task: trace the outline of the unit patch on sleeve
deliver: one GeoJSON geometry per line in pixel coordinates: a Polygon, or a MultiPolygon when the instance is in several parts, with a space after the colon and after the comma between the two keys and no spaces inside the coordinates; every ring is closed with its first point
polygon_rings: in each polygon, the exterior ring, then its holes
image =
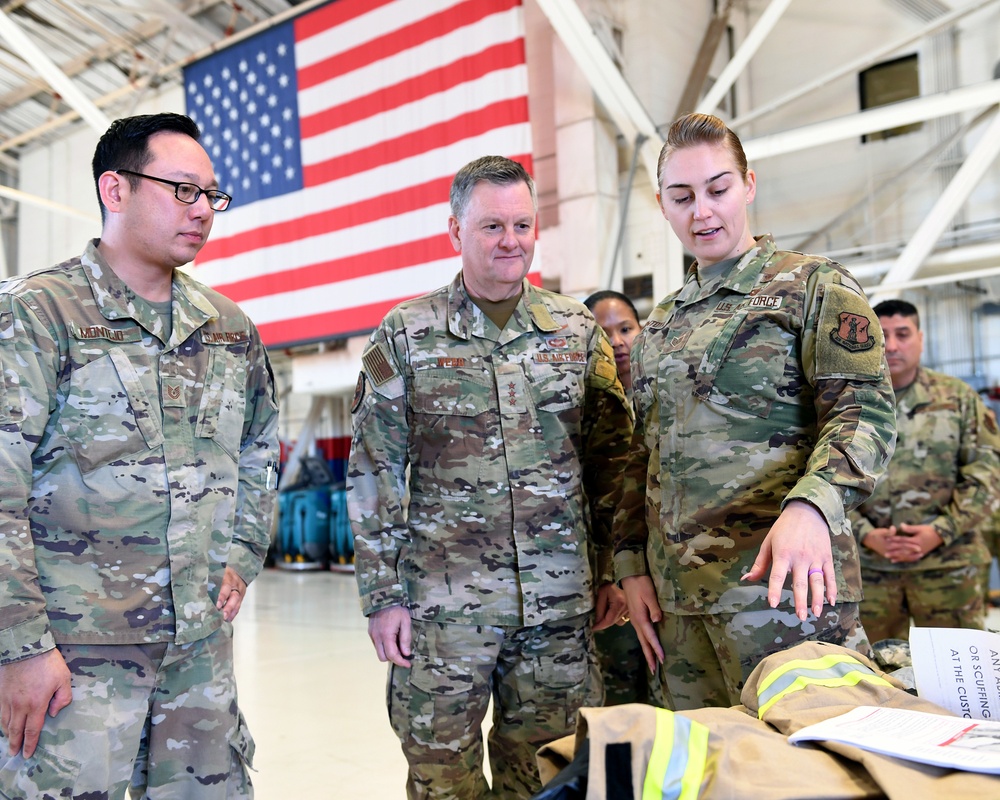
{"type": "Polygon", "coordinates": [[[843,286],[831,283],[826,285],[821,305],[819,322],[816,329],[816,378],[843,377],[856,377],[869,380],[881,377],[884,360],[881,329],[871,308],[862,296],[843,286]]]}
{"type": "Polygon", "coordinates": [[[364,398],[365,392],[365,375],[364,371],[361,371],[358,378],[352,403],[351,412],[352,414],[356,413],[364,398]]]}
{"type": "Polygon", "coordinates": [[[869,331],[871,322],[866,316],[844,311],[839,314],[839,325],[829,332],[834,342],[847,349],[855,352],[869,349],[874,347],[876,341],[869,331]]]}

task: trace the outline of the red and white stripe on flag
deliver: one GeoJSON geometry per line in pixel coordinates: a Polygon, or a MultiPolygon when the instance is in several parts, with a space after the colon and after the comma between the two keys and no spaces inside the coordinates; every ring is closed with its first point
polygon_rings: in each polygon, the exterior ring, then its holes
{"type": "MultiPolygon", "coordinates": [[[[520,0],[337,0],[287,22],[289,29],[268,31],[200,61],[185,70],[188,111],[199,124],[222,188],[234,195],[233,207],[216,217],[212,235],[196,261],[194,275],[238,302],[254,321],[268,346],[284,346],[368,332],[395,303],[447,284],[462,266],[447,237],[448,192],[453,174],[468,161],[486,154],[508,155],[532,170],[522,7],[520,0]]],[[[538,281],[536,262],[531,279],[538,281]]]]}

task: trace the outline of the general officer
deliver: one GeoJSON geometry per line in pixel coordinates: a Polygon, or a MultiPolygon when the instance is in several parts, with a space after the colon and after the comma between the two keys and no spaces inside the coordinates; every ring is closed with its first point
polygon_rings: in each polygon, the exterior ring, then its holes
{"type": "Polygon", "coordinates": [[[103,221],[102,233],[78,258],[5,283],[0,290],[0,563],[0,795],[7,797],[124,797],[128,785],[138,797],[251,798],[249,775],[254,746],[238,708],[232,658],[232,626],[249,582],[259,573],[268,546],[273,490],[267,479],[277,458],[277,408],[268,359],[254,326],[234,303],[176,269],[194,258],[209,236],[214,218],[232,200],[218,185],[195,123],[180,114],[157,114],[118,119],[100,138],[92,164],[103,221]]]}
{"type": "Polygon", "coordinates": [[[463,262],[452,284],[392,309],[374,333],[365,352],[353,408],[354,432],[348,474],[348,503],[355,535],[356,573],[363,608],[378,658],[389,662],[388,695],[390,718],[409,764],[409,798],[477,798],[486,794],[481,727],[491,695],[495,709],[488,748],[495,796],[528,797],[540,788],[534,750],[572,730],[579,706],[601,704],[602,690],[592,644],[592,616],[598,583],[596,629],[615,623],[624,611],[623,596],[611,582],[610,522],[620,489],[619,474],[631,424],[608,339],[581,303],[532,286],[526,279],[534,251],[537,206],[533,182],[520,163],[490,155],[467,164],[453,179],[449,235],[463,262]],[[590,574],[589,549],[597,547],[598,576],[590,574]],[[588,502],[594,540],[589,540],[584,510],[588,502]]]}
{"type": "Polygon", "coordinates": [[[738,138],[716,117],[694,113],[674,122],[660,155],[658,199],[664,215],[687,250],[696,257],[680,290],[657,305],[633,345],[631,371],[637,423],[625,471],[622,503],[615,518],[616,566],[650,669],[658,668],[652,691],[656,702],[674,710],[739,703],[741,686],[760,658],[800,641],[818,639],[865,650],[868,646],[858,614],[861,586],[858,552],[845,512],[869,495],[888,464],[895,440],[892,398],[878,322],[857,283],[841,266],[821,257],[778,250],[771,237],[751,235],[748,210],[758,186],[738,138]]]}
{"type": "Polygon", "coordinates": [[[887,359],[896,400],[899,440],[887,474],[872,496],[850,515],[860,545],[865,597],[861,605],[862,621],[872,641],[908,638],[910,625],[984,629],[986,614],[983,584],[991,559],[984,540],[1000,499],[1000,437],[994,416],[972,387],[958,379],[921,366],[923,336],[916,307],[903,299],[880,302],[874,309],[885,336],[887,359]]]}

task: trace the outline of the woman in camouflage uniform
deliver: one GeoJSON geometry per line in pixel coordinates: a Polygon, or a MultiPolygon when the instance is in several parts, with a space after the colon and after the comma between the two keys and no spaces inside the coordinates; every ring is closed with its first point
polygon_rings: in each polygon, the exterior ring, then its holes
{"type": "MultiPolygon", "coordinates": [[[[605,706],[648,701],[648,692],[643,663],[643,654],[634,629],[629,625],[627,614],[615,625],[595,632],[595,643],[605,689],[605,706]]],[[[632,344],[641,327],[636,307],[627,296],[614,290],[604,290],[593,293],[583,301],[608,336],[612,346],[618,375],[626,394],[631,398],[630,352],[632,344]]]]}
{"type": "Polygon", "coordinates": [[[631,367],[636,424],[615,526],[616,575],[627,595],[629,611],[654,678],[651,686],[653,701],[674,710],[739,703],[742,684],[760,658],[803,640],[826,640],[868,652],[868,644],[858,615],[861,587],[858,552],[845,511],[869,496],[894,447],[895,421],[880,326],[857,282],[839,265],[822,257],[778,250],[770,236],[753,237],[747,210],[756,193],[756,180],[737,137],[716,117],[694,114],[674,122],[660,156],[658,199],[665,218],[695,260],[681,288],[656,307],[632,347],[631,367]]]}

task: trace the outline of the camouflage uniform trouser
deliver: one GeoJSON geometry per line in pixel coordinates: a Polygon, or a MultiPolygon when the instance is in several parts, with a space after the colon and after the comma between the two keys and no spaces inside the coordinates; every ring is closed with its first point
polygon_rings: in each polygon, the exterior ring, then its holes
{"type": "Polygon", "coordinates": [[[743,685],[755,666],[765,657],[805,641],[820,641],[843,645],[867,656],[871,655],[870,646],[861,623],[857,603],[840,603],[835,606],[825,605],[819,618],[810,615],[802,623],[788,604],[776,609],[710,615],[684,615],[664,613],[662,621],[654,625],[666,659],[651,679],[650,700],[652,704],[676,711],[706,707],[727,707],[740,704],[743,685]]]}
{"type": "Polygon", "coordinates": [[[908,640],[911,616],[915,625],[925,627],[950,627],[984,629],[986,612],[982,586],[982,566],[969,565],[961,568],[936,570],[879,571],[863,569],[862,574],[864,598],[861,604],[862,621],[873,643],[891,638],[908,640]]]}
{"type": "Polygon", "coordinates": [[[630,703],[646,703],[648,699],[648,668],[635,630],[629,623],[622,625],[613,625],[594,634],[597,653],[604,684],[605,696],[604,706],[609,706],[630,703]]]}
{"type": "Polygon", "coordinates": [[[410,799],[469,800],[492,796],[499,798],[528,798],[542,788],[534,756],[538,747],[574,731],[578,707],[600,705],[602,698],[601,678],[594,657],[590,614],[553,623],[523,628],[445,624],[413,620],[412,668],[390,667],[387,686],[387,702],[390,719],[409,765],[407,795],[410,799]],[[483,771],[482,725],[491,697],[494,703],[492,728],[489,735],[489,755],[494,788],[491,795],[483,771]]]}
{"type": "Polygon", "coordinates": [[[42,800],[46,798],[86,798],[90,800],[121,800],[131,785],[131,797],[153,800],[240,800],[254,796],[247,769],[251,764],[254,745],[238,709],[232,659],[231,627],[227,625],[204,640],[181,646],[165,643],[134,645],[59,645],[71,674],[73,700],[55,719],[46,716],[36,753],[27,761],[20,755],[9,757],[7,739],[0,736],[0,796],[9,799],[42,800]]]}

